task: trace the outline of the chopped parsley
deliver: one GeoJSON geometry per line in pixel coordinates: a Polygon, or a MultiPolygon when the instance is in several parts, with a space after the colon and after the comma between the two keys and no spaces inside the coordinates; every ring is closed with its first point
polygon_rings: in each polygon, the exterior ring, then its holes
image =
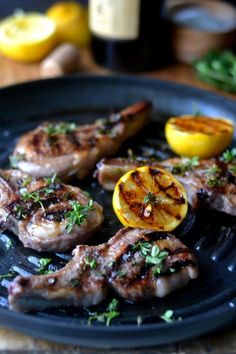
{"type": "Polygon", "coordinates": [[[110,326],[112,320],[120,315],[120,312],[118,311],[119,307],[119,302],[117,299],[113,299],[108,306],[105,312],[100,314],[96,312],[92,313],[88,313],[90,314],[90,316],[88,320],[88,325],[91,325],[92,321],[105,322],[106,324],[106,326],[110,326]]]}
{"type": "Polygon", "coordinates": [[[222,158],[223,162],[225,162],[227,164],[233,162],[233,161],[236,157],[236,148],[234,148],[230,150],[227,150],[223,153],[222,158]]]}
{"type": "Polygon", "coordinates": [[[77,127],[78,126],[74,123],[60,122],[62,123],[52,123],[48,125],[44,128],[45,132],[50,136],[51,135],[66,134],[74,131],[77,127]]]}
{"type": "Polygon", "coordinates": [[[31,176],[27,176],[27,177],[23,179],[22,184],[23,187],[27,187],[32,181],[32,177],[31,176]]]}
{"type": "Polygon", "coordinates": [[[51,264],[52,260],[51,258],[42,258],[40,259],[39,260],[39,265],[40,265],[38,269],[37,268],[37,273],[42,274],[50,274],[54,272],[47,267],[51,264]]]}
{"type": "Polygon", "coordinates": [[[67,220],[66,229],[67,232],[70,233],[74,227],[75,225],[79,226],[83,223],[87,216],[87,213],[91,210],[93,210],[93,200],[90,199],[87,205],[83,205],[78,202],[79,201],[71,201],[69,202],[72,207],[72,210],[68,211],[65,216],[66,220],[67,220]]]}
{"type": "Polygon", "coordinates": [[[97,263],[95,259],[90,259],[89,257],[85,257],[84,259],[85,263],[85,268],[90,267],[91,269],[95,269],[97,267],[97,263]]]}

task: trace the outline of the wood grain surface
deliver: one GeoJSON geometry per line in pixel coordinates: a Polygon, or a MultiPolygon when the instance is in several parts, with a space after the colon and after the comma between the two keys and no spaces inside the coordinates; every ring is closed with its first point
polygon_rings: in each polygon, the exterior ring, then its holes
{"type": "MultiPolygon", "coordinates": [[[[14,352],[15,353],[23,353],[27,352],[34,353],[61,353],[102,354],[126,354],[130,353],[137,354],[161,354],[170,353],[182,354],[186,353],[193,354],[203,354],[207,353],[212,354],[229,354],[236,353],[236,324],[226,329],[201,337],[169,345],[154,348],[136,349],[127,349],[117,350],[84,348],[53,343],[24,335],[8,329],[0,328],[0,353],[14,352]]],[[[154,78],[169,80],[193,86],[219,93],[228,97],[235,99],[236,95],[226,94],[208,86],[202,83],[197,79],[193,69],[185,64],[175,64],[168,67],[148,73],[142,73],[138,75],[154,78]]],[[[39,64],[25,64],[17,63],[0,56],[0,87],[26,81],[40,78],[39,64]]],[[[79,72],[84,72],[102,75],[111,75],[112,72],[97,66],[92,59],[89,50],[82,50],[79,65],[79,72]]]]}

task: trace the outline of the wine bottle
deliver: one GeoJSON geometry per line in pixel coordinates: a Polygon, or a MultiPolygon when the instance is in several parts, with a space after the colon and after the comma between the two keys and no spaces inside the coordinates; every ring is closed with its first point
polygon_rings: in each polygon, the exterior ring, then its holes
{"type": "Polygon", "coordinates": [[[163,0],[89,0],[89,24],[92,36],[91,48],[95,61],[99,64],[115,70],[131,71],[146,70],[156,68],[164,64],[168,57],[168,30],[163,15],[162,17],[163,0]]]}

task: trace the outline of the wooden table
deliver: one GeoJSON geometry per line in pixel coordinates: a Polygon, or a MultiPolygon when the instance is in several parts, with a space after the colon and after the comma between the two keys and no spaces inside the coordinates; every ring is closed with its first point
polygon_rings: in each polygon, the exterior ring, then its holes
{"type": "MultiPolygon", "coordinates": [[[[0,352],[13,351],[17,353],[20,351],[27,352],[43,352],[50,353],[54,352],[61,353],[69,353],[74,352],[86,354],[102,353],[119,354],[135,353],[140,354],[185,353],[198,354],[209,353],[214,354],[223,353],[227,354],[236,353],[236,325],[227,329],[221,330],[213,334],[194,339],[156,348],[139,349],[115,350],[96,349],[83,348],[52,343],[42,340],[19,334],[11,330],[0,329],[0,352]]],[[[0,87],[29,80],[40,78],[39,65],[35,64],[26,65],[14,62],[0,56],[0,87]]],[[[157,71],[141,74],[149,77],[174,81],[206,89],[216,92],[218,91],[209,87],[198,81],[192,68],[183,64],[175,64],[157,71]]],[[[80,71],[84,72],[100,74],[112,74],[111,72],[103,68],[98,67],[93,61],[89,52],[85,50],[81,54],[80,71]]],[[[220,92],[226,96],[235,99],[236,95],[232,95],[220,92]]]]}

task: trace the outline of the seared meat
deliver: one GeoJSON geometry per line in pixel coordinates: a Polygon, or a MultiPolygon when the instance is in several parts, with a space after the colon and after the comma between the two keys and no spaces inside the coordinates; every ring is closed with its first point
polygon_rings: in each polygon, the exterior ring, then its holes
{"type": "Polygon", "coordinates": [[[199,208],[205,208],[212,209],[232,215],[236,215],[236,185],[235,170],[235,166],[222,162],[220,159],[214,158],[208,160],[196,161],[195,166],[191,166],[191,160],[186,158],[175,158],[163,161],[148,160],[146,159],[115,158],[111,159],[103,159],[97,166],[97,174],[99,183],[107,190],[113,190],[116,183],[123,174],[137,167],[148,165],[159,167],[166,169],[173,173],[178,180],[182,183],[187,193],[188,201],[194,209],[199,208]]]}
{"type": "Polygon", "coordinates": [[[160,163],[158,161],[140,158],[124,158],[118,157],[120,158],[105,158],[100,161],[97,165],[97,169],[94,174],[98,179],[99,184],[106,190],[111,191],[113,190],[118,180],[127,172],[138,167],[145,166],[147,165],[161,167],[160,163]]]}
{"type": "Polygon", "coordinates": [[[85,243],[99,227],[103,220],[102,207],[95,202],[91,205],[87,196],[79,188],[57,182],[55,178],[43,179],[35,179],[17,170],[0,171],[0,212],[1,228],[9,230],[16,234],[25,246],[40,251],[63,251],[71,249],[76,245],[85,243]],[[69,213],[76,209],[83,207],[84,216],[81,223],[72,220],[69,213]]]}
{"type": "Polygon", "coordinates": [[[195,257],[183,243],[170,234],[138,229],[123,228],[107,243],[97,246],[77,246],[74,252],[74,258],[61,270],[49,275],[36,275],[27,277],[17,276],[9,288],[9,302],[11,310],[20,311],[28,311],[63,305],[86,306],[97,304],[105,298],[109,286],[121,296],[126,299],[134,301],[139,301],[146,298],[162,297],[187,284],[191,279],[195,279],[198,275],[198,270],[195,257]]]}
{"type": "Polygon", "coordinates": [[[15,148],[13,155],[15,166],[24,172],[36,177],[48,177],[55,173],[62,178],[68,178],[69,176],[76,175],[80,178],[85,177],[95,166],[98,161],[103,157],[110,156],[117,152],[125,140],[134,135],[143,128],[148,121],[151,108],[151,103],[144,101],[135,104],[123,110],[119,113],[113,114],[107,119],[101,120],[89,125],[77,126],[73,123],[44,123],[34,130],[22,136],[15,148]]]}

